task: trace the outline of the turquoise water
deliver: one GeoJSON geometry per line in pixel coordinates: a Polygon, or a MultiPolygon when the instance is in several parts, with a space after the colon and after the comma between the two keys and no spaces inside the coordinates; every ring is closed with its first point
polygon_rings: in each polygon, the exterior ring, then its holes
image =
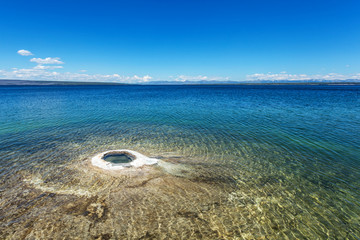
{"type": "Polygon", "coordinates": [[[143,238],[170,239],[317,239],[360,239],[360,86],[52,86],[28,87],[0,87],[0,238],[69,238],[138,239],[143,238]],[[162,160],[167,167],[152,167],[125,174],[102,171],[91,166],[89,159],[97,153],[113,149],[131,149],[162,160]]]}

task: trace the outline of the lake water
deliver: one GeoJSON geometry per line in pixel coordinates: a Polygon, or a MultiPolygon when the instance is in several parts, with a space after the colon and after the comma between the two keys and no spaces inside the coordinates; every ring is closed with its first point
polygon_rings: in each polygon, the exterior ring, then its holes
{"type": "Polygon", "coordinates": [[[19,239],[274,239],[360,239],[360,86],[23,86],[0,87],[0,238],[19,239]],[[123,173],[102,170],[92,166],[89,159],[100,152],[115,149],[130,149],[161,160],[161,164],[123,173]]]}

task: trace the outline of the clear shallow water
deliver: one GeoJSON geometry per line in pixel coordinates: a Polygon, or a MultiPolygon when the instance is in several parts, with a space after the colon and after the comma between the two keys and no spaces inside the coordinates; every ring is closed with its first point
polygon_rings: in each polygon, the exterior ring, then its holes
{"type": "Polygon", "coordinates": [[[360,239],[360,86],[61,86],[47,87],[0,87],[0,238],[63,238],[144,239],[148,238],[199,239],[264,239],[315,239],[360,239]],[[100,152],[113,149],[133,149],[148,156],[160,158],[164,163],[157,167],[147,167],[137,172],[111,173],[94,168],[89,163],[89,158],[100,152]]]}

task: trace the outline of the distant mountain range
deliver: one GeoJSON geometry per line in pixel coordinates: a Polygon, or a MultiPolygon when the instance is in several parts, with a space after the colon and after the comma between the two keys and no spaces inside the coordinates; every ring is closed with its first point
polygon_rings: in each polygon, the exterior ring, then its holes
{"type": "MultiPolygon", "coordinates": [[[[355,80],[351,79],[347,80],[320,80],[314,79],[312,80],[295,81],[291,80],[282,80],[274,81],[270,80],[248,81],[190,81],[154,81],[142,83],[136,83],[132,85],[310,85],[329,85],[338,84],[336,85],[352,84],[356,85],[360,84],[360,79],[355,80]]],[[[36,86],[67,85],[131,85],[126,83],[97,82],[85,82],[63,81],[47,81],[25,80],[20,80],[0,79],[0,86],[36,86]]]]}
{"type": "Polygon", "coordinates": [[[314,79],[310,80],[303,80],[299,81],[289,80],[279,80],[275,81],[271,80],[246,81],[208,81],[204,80],[200,81],[153,81],[144,83],[140,83],[140,84],[145,85],[251,85],[255,84],[278,85],[287,84],[285,85],[298,84],[360,84],[360,79],[355,80],[351,79],[347,80],[319,80],[314,79]]]}

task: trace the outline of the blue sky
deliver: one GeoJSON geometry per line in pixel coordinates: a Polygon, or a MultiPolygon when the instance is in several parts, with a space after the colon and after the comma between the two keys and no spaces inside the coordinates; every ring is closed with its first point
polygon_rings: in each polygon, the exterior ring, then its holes
{"type": "Polygon", "coordinates": [[[217,80],[248,81],[262,79],[285,79],[298,80],[311,78],[332,79],[360,78],[360,1],[313,0],[291,1],[263,1],[259,0],[239,1],[185,1],[136,1],[27,1],[5,0],[0,5],[0,78],[19,79],[135,82],[165,80],[217,80]],[[22,52],[18,50],[26,50],[31,53],[22,52]]]}

